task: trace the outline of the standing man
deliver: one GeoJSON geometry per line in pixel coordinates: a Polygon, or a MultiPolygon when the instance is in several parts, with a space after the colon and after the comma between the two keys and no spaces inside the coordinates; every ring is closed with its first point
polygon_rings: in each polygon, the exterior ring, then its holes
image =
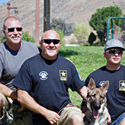
{"type": "Polygon", "coordinates": [[[81,110],[73,105],[69,97],[68,88],[70,88],[74,91],[76,91],[83,97],[81,98],[85,98],[87,93],[86,88],[83,81],[79,76],[75,67],[71,62],[57,54],[61,46],[60,37],[56,31],[52,30],[48,30],[43,34],[42,39],[40,43],[40,47],[42,51],[41,54],[37,55],[36,56],[32,58],[27,60],[22,66],[16,78],[12,84],[18,88],[17,93],[19,102],[29,109],[34,112],[33,117],[33,124],[36,125],[48,125],[58,123],[58,124],[83,125],[83,116],[81,110]]]}
{"type": "Polygon", "coordinates": [[[5,19],[3,25],[3,32],[6,38],[6,41],[0,44],[0,117],[3,117],[2,114],[4,115],[7,110],[9,110],[9,104],[13,102],[13,100],[16,100],[17,98],[16,91],[15,87],[10,83],[12,83],[20,68],[24,61],[29,58],[39,53],[38,49],[33,43],[22,41],[22,29],[20,21],[15,17],[11,16],[5,19]]]}
{"type": "MultiPolygon", "coordinates": [[[[121,65],[120,63],[122,59],[123,55],[123,51],[125,50],[123,46],[122,42],[116,39],[112,39],[108,41],[107,42],[105,46],[103,54],[107,61],[107,62],[106,66],[104,66],[95,71],[88,76],[85,83],[86,83],[87,86],[91,77],[92,78],[96,81],[95,82],[97,87],[101,87],[106,80],[109,80],[109,88],[107,94],[107,106],[109,113],[111,116],[111,121],[112,121],[111,125],[125,125],[125,66],[121,65]]],[[[110,118],[109,121],[110,123],[110,118]]]]}

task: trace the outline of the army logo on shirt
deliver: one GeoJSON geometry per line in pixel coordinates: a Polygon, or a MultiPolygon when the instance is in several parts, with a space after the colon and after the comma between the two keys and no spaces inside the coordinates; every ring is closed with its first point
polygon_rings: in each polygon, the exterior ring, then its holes
{"type": "Polygon", "coordinates": [[[48,77],[48,73],[45,71],[41,71],[39,74],[41,80],[46,80],[48,77]]]}
{"type": "Polygon", "coordinates": [[[59,70],[60,78],[61,81],[67,81],[67,71],[65,70],[59,70]]]}
{"type": "Polygon", "coordinates": [[[125,91],[125,80],[120,80],[119,83],[119,91],[125,91]]]}

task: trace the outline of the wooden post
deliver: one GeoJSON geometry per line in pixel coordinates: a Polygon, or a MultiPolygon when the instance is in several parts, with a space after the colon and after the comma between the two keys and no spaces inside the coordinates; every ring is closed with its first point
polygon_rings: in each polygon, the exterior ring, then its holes
{"type": "Polygon", "coordinates": [[[7,4],[8,8],[7,6],[8,12],[8,18],[10,15],[10,2],[8,2],[7,4]]]}
{"type": "Polygon", "coordinates": [[[35,28],[35,44],[38,45],[39,45],[39,0],[36,0],[36,15],[35,28]]]}
{"type": "Polygon", "coordinates": [[[50,29],[50,0],[44,0],[44,33],[45,31],[50,29]]]}
{"type": "MultiPolygon", "coordinates": [[[[7,5],[8,5],[7,10],[8,8],[8,18],[10,15],[10,9],[15,9],[16,11],[17,7],[10,7],[10,2],[8,2],[7,5]]],[[[17,10],[16,12],[18,12],[17,10]]]]}

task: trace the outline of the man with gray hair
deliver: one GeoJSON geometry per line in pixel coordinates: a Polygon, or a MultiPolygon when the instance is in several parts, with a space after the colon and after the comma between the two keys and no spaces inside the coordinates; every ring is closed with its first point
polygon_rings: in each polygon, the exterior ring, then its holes
{"type": "MultiPolygon", "coordinates": [[[[106,80],[109,80],[109,88],[107,94],[107,106],[110,116],[111,114],[111,119],[109,115],[108,122],[109,123],[111,123],[111,125],[125,125],[125,66],[124,66],[120,64],[123,56],[123,51],[125,50],[123,46],[122,42],[116,39],[112,39],[108,41],[107,42],[105,46],[103,54],[107,61],[107,64],[104,66],[95,71],[88,76],[85,82],[87,87],[90,79],[91,78],[93,78],[95,81],[96,85],[98,88],[101,87],[106,80]]],[[[82,104],[82,109],[85,113],[84,108],[84,101],[82,104]]]]}
{"type": "MultiPolygon", "coordinates": [[[[16,17],[10,16],[5,19],[3,25],[3,32],[6,38],[6,41],[0,44],[0,119],[2,120],[3,117],[7,110],[9,110],[10,105],[13,101],[13,99],[16,104],[18,102],[14,100],[18,99],[17,98],[16,92],[16,88],[10,83],[12,83],[20,68],[24,61],[29,58],[39,53],[38,49],[34,44],[30,42],[22,41],[22,27],[20,22],[16,17]]],[[[31,125],[31,124],[29,121],[29,125],[31,125]]],[[[24,123],[25,125],[27,124],[25,123],[24,123]]]]}

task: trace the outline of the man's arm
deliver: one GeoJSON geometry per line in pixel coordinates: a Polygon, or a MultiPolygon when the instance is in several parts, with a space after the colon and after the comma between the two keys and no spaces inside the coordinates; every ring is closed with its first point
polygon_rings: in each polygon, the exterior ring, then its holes
{"type": "MultiPolygon", "coordinates": [[[[10,98],[14,100],[15,98],[17,101],[17,93],[6,86],[1,83],[0,84],[0,93],[1,93],[5,96],[10,98]]],[[[21,112],[26,108],[22,106],[22,107],[18,109],[19,111],[17,112],[21,112]]]]}
{"type": "Polygon", "coordinates": [[[83,99],[84,100],[86,100],[87,92],[87,88],[88,87],[84,86],[78,90],[77,91],[83,99]]]}
{"type": "Polygon", "coordinates": [[[58,121],[60,117],[56,112],[49,110],[42,106],[37,103],[28,93],[29,92],[27,92],[23,90],[18,88],[17,93],[17,100],[24,106],[30,110],[37,113],[42,115],[52,124],[56,123],[58,121]]]}
{"type": "Polygon", "coordinates": [[[1,83],[0,84],[0,94],[1,92],[4,96],[9,97],[13,99],[17,99],[17,96],[16,92],[7,87],[1,83]]]}
{"type": "MultiPolygon", "coordinates": [[[[87,88],[88,87],[84,86],[82,88],[77,91],[79,93],[83,99],[84,102],[86,100],[87,92],[87,88]]],[[[87,107],[85,106],[81,106],[82,114],[83,112],[83,118],[85,115],[86,110],[87,112],[87,107]]]]}

